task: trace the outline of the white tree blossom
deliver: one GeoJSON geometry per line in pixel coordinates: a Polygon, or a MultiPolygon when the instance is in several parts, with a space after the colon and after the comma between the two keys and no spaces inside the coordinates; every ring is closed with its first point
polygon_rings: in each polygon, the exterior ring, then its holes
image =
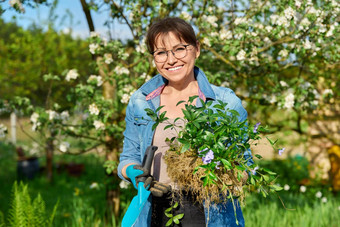
{"type": "Polygon", "coordinates": [[[68,81],[73,80],[77,79],[77,78],[79,75],[77,69],[73,69],[69,70],[65,78],[67,82],[68,81]]]}
{"type": "Polygon", "coordinates": [[[65,142],[61,142],[59,146],[59,150],[62,152],[64,152],[64,153],[68,151],[70,147],[70,144],[68,142],[64,141],[65,142]]]}
{"type": "Polygon", "coordinates": [[[187,12],[186,11],[182,11],[180,15],[180,17],[187,21],[190,21],[192,19],[191,15],[187,12]]]}
{"type": "Polygon", "coordinates": [[[105,129],[105,127],[104,123],[98,120],[95,120],[93,124],[96,130],[101,130],[105,129]]]}
{"type": "Polygon", "coordinates": [[[121,103],[127,104],[129,102],[130,96],[129,94],[123,94],[121,99],[121,103]]]}
{"type": "Polygon", "coordinates": [[[127,68],[119,66],[116,66],[114,70],[118,75],[127,74],[129,74],[129,70],[127,68]]]}
{"type": "Polygon", "coordinates": [[[282,49],[282,51],[281,49],[279,53],[278,53],[282,58],[286,58],[287,57],[289,53],[286,49],[282,49]]]}
{"type": "Polygon", "coordinates": [[[89,105],[89,111],[91,115],[99,115],[100,111],[95,103],[93,103],[89,105]]]}
{"type": "Polygon", "coordinates": [[[93,38],[100,37],[99,33],[92,31],[90,33],[90,37],[93,38]]]}
{"type": "Polygon", "coordinates": [[[103,84],[102,77],[101,76],[91,75],[90,76],[87,81],[88,83],[92,81],[96,81],[97,83],[97,85],[98,87],[102,85],[103,84]]]}
{"type": "Polygon", "coordinates": [[[51,121],[57,118],[58,118],[58,113],[56,111],[52,110],[46,110],[46,114],[47,112],[49,116],[49,120],[51,121]]]}
{"type": "Polygon", "coordinates": [[[295,101],[294,100],[295,97],[293,93],[289,93],[285,98],[284,108],[288,109],[288,110],[293,108],[294,106],[295,101]]]}
{"type": "Polygon", "coordinates": [[[24,13],[25,11],[25,10],[20,0],[10,0],[9,3],[13,8],[17,7],[20,11],[20,12],[24,13]]]}
{"type": "Polygon", "coordinates": [[[91,54],[95,54],[96,52],[99,48],[100,47],[99,44],[95,43],[91,43],[89,46],[89,50],[91,54]]]}
{"type": "Polygon", "coordinates": [[[111,64],[113,61],[112,54],[108,53],[105,53],[104,56],[104,60],[106,64],[111,64]]]}
{"type": "Polygon", "coordinates": [[[237,60],[242,61],[246,59],[246,52],[244,50],[240,50],[237,55],[236,58],[237,60]]]}

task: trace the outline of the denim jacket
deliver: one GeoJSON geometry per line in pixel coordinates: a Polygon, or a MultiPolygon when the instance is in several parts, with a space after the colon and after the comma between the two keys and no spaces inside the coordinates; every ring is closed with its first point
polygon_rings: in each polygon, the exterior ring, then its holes
{"type": "MultiPolygon", "coordinates": [[[[145,109],[148,108],[155,110],[159,107],[160,101],[160,95],[154,95],[150,100],[150,94],[154,93],[158,88],[167,83],[167,80],[159,74],[158,74],[138,89],[131,97],[126,110],[126,129],[124,132],[124,140],[123,151],[120,156],[120,162],[118,166],[118,176],[124,180],[126,179],[122,176],[122,168],[129,163],[141,163],[147,147],[152,144],[154,133],[152,129],[153,122],[150,117],[146,114],[145,109]]],[[[198,83],[199,89],[203,95],[205,100],[221,100],[228,103],[227,108],[236,110],[240,114],[239,119],[241,122],[247,118],[247,112],[242,106],[241,101],[230,88],[218,87],[210,84],[205,75],[198,67],[194,67],[194,74],[198,83]]],[[[232,202],[230,201],[224,204],[214,204],[210,205],[209,210],[205,207],[205,215],[207,219],[209,214],[208,226],[244,226],[244,221],[241,209],[238,202],[235,202],[237,218],[239,225],[236,225],[235,215],[232,202]]],[[[150,226],[151,220],[151,195],[135,224],[138,227],[150,226]]],[[[251,151],[244,153],[244,156],[252,162],[251,151]]],[[[201,102],[197,102],[198,107],[201,102]]]]}

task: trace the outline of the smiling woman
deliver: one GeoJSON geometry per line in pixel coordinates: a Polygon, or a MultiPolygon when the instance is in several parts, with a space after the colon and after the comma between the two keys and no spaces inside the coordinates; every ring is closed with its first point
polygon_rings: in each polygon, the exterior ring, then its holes
{"type": "Polygon", "coordinates": [[[205,207],[201,204],[195,203],[195,199],[190,190],[183,192],[169,176],[167,170],[177,167],[165,164],[164,155],[170,146],[167,139],[172,137],[176,138],[178,131],[166,128],[161,123],[153,130],[154,121],[147,114],[145,109],[150,109],[167,118],[169,122],[177,123],[176,119],[184,117],[183,110],[188,103],[189,97],[198,96],[195,102],[191,102],[191,105],[202,106],[201,100],[204,102],[210,100],[214,102],[221,100],[229,103],[228,108],[235,110],[239,113],[239,121],[245,121],[247,114],[240,101],[230,89],[214,86],[209,83],[204,73],[195,65],[195,61],[200,55],[200,45],[190,24],[179,18],[165,18],[154,23],[149,29],[146,40],[149,52],[153,55],[158,74],[146,83],[132,95],[126,111],[126,129],[124,133],[124,145],[118,168],[118,174],[124,180],[131,180],[136,183],[141,176],[151,176],[154,180],[149,187],[153,197],[145,204],[139,217],[134,226],[164,226],[172,220],[177,224],[180,220],[180,226],[186,227],[191,226],[206,226],[206,222],[211,226],[236,226],[237,218],[239,226],[243,226],[244,222],[241,210],[238,203],[236,203],[235,215],[232,203],[217,204],[205,207]],[[141,166],[146,148],[151,145],[158,146],[150,172],[141,166]],[[174,205],[173,200],[181,199],[179,205],[174,205]],[[169,192],[170,185],[173,189],[169,192]],[[185,101],[178,105],[179,101],[185,101]],[[169,208],[173,214],[169,214],[169,208]]]}

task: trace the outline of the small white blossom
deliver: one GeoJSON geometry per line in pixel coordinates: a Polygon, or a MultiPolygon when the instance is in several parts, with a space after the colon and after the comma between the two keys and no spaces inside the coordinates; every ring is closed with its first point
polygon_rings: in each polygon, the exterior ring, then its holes
{"type": "Polygon", "coordinates": [[[300,192],[304,193],[305,191],[306,193],[306,188],[307,190],[306,186],[302,185],[301,187],[300,185],[300,192]]]}
{"type": "Polygon", "coordinates": [[[90,186],[88,187],[91,189],[95,189],[99,188],[99,186],[97,182],[92,182],[90,186]]]}
{"type": "Polygon", "coordinates": [[[114,70],[118,75],[127,74],[129,74],[129,70],[127,68],[119,66],[116,66],[114,70]]]}
{"type": "Polygon", "coordinates": [[[273,29],[273,27],[269,25],[265,27],[265,30],[267,30],[267,32],[271,32],[273,29]]]}
{"type": "Polygon", "coordinates": [[[95,120],[93,124],[96,130],[100,130],[105,129],[105,126],[103,122],[96,120],[95,120]]]}
{"type": "Polygon", "coordinates": [[[329,30],[328,31],[325,36],[328,37],[332,36],[333,34],[333,30],[334,32],[335,26],[333,25],[331,25],[329,30]]]}
{"type": "Polygon", "coordinates": [[[68,81],[73,80],[77,79],[77,78],[79,75],[77,71],[77,69],[72,69],[70,70],[69,70],[65,78],[67,82],[68,81]]]}
{"type": "Polygon", "coordinates": [[[4,138],[6,133],[7,133],[7,128],[4,124],[0,123],[0,138],[4,138]]]}
{"type": "Polygon", "coordinates": [[[278,54],[283,58],[286,58],[287,57],[289,53],[286,49],[282,49],[278,54]]]}
{"type": "Polygon", "coordinates": [[[267,37],[265,37],[263,41],[266,43],[270,43],[272,41],[267,37]]]}
{"type": "Polygon", "coordinates": [[[121,181],[119,185],[121,187],[119,188],[126,189],[127,189],[130,183],[125,181],[121,181]]]}
{"type": "Polygon", "coordinates": [[[62,152],[67,152],[70,146],[70,144],[69,143],[64,141],[65,142],[62,142],[59,146],[59,150],[62,152]]]}
{"type": "Polygon", "coordinates": [[[318,198],[321,198],[322,197],[322,193],[319,191],[318,191],[315,196],[318,198]]]}
{"type": "Polygon", "coordinates": [[[320,200],[324,203],[327,203],[327,199],[328,198],[324,197],[320,200]]]}
{"type": "Polygon", "coordinates": [[[30,120],[32,123],[36,123],[38,121],[39,115],[39,114],[35,112],[31,115],[30,120]]]}
{"type": "Polygon", "coordinates": [[[287,191],[290,189],[290,186],[287,184],[284,185],[284,190],[287,191]]]}
{"type": "Polygon", "coordinates": [[[98,108],[95,103],[93,103],[89,105],[89,111],[91,115],[99,115],[100,110],[98,108]]]}
{"type": "Polygon", "coordinates": [[[190,21],[192,19],[191,15],[187,12],[186,11],[182,11],[180,15],[180,17],[187,21],[190,21]]]}
{"type": "Polygon", "coordinates": [[[333,93],[332,89],[325,89],[322,94],[325,96],[330,95],[328,94],[333,95],[333,93]]]}
{"type": "Polygon", "coordinates": [[[305,40],[305,42],[303,42],[303,47],[307,50],[312,48],[312,44],[309,40],[305,40]]]}
{"type": "Polygon", "coordinates": [[[96,81],[97,83],[98,88],[100,86],[103,84],[102,77],[101,76],[91,75],[88,79],[87,81],[88,83],[92,81],[96,81]]]}
{"type": "Polygon", "coordinates": [[[99,44],[95,43],[91,43],[89,46],[89,50],[91,54],[95,54],[96,52],[99,48],[99,44]]]}
{"type": "Polygon", "coordinates": [[[63,121],[68,120],[70,116],[68,111],[64,110],[66,111],[61,112],[60,116],[63,121]]]}
{"type": "Polygon", "coordinates": [[[234,24],[237,25],[244,23],[247,23],[247,18],[243,17],[239,17],[235,19],[234,24]]]}
{"type": "Polygon", "coordinates": [[[121,99],[121,103],[127,104],[129,102],[130,96],[129,94],[123,94],[121,99]]]}
{"type": "Polygon", "coordinates": [[[291,20],[293,17],[295,13],[295,11],[290,7],[288,7],[288,8],[284,10],[285,18],[286,16],[287,20],[291,20]]]}
{"type": "Polygon", "coordinates": [[[240,50],[237,55],[237,57],[236,55],[237,60],[242,61],[246,59],[246,52],[244,50],[240,50]]]}
{"type": "Polygon", "coordinates": [[[277,19],[276,24],[280,26],[281,26],[281,25],[285,27],[289,27],[289,22],[285,16],[281,16],[277,19]]]}
{"type": "Polygon", "coordinates": [[[218,26],[216,22],[217,22],[218,18],[215,16],[211,15],[209,16],[203,15],[202,19],[204,20],[202,21],[206,21],[214,27],[217,27],[218,26]]]}
{"type": "Polygon", "coordinates": [[[108,53],[105,53],[104,55],[104,59],[106,64],[111,64],[113,61],[112,54],[108,53]]]}
{"type": "Polygon", "coordinates": [[[282,87],[288,87],[288,85],[285,81],[281,81],[279,82],[282,87]]]}
{"type": "Polygon", "coordinates": [[[131,11],[129,15],[129,19],[131,22],[134,18],[134,13],[132,12],[131,11]]]}
{"type": "Polygon", "coordinates": [[[269,100],[269,103],[273,104],[273,103],[277,102],[277,99],[275,95],[272,95],[269,100]]]}
{"type": "Polygon", "coordinates": [[[56,111],[50,110],[48,110],[45,112],[49,114],[49,120],[53,120],[57,118],[58,117],[58,113],[56,111]]]}
{"type": "Polygon", "coordinates": [[[295,6],[298,8],[300,8],[302,4],[303,3],[299,0],[295,0],[295,6]]]}
{"type": "Polygon", "coordinates": [[[136,51],[143,54],[144,53],[147,51],[147,48],[145,44],[144,43],[140,43],[138,46],[137,44],[136,51]]]}
{"type": "Polygon", "coordinates": [[[99,33],[92,31],[90,33],[90,37],[92,38],[99,37],[99,33]]]}
{"type": "Polygon", "coordinates": [[[295,101],[294,100],[295,97],[293,93],[289,93],[285,98],[284,108],[288,109],[292,109],[294,106],[295,101]]]}
{"type": "Polygon", "coordinates": [[[202,43],[209,47],[211,46],[210,40],[206,37],[204,37],[202,42],[204,42],[202,43]]]}

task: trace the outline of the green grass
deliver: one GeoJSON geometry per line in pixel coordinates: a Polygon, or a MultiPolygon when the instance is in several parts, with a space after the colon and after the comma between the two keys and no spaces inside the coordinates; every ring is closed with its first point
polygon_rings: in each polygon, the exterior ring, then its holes
{"type": "MultiPolygon", "coordinates": [[[[53,183],[48,183],[43,172],[34,179],[30,181],[25,181],[28,185],[31,197],[36,197],[39,192],[46,203],[46,210],[49,215],[52,211],[53,207],[59,199],[59,204],[54,222],[54,226],[113,226],[114,221],[110,220],[105,225],[105,209],[106,205],[105,188],[106,175],[102,166],[104,159],[95,154],[89,154],[85,155],[56,155],[54,163],[62,162],[71,163],[69,162],[80,163],[85,165],[84,173],[78,177],[73,177],[65,172],[58,173],[55,170],[53,183]],[[91,189],[90,185],[95,181],[100,187],[91,189]]],[[[247,227],[269,227],[273,226],[277,227],[307,227],[340,226],[340,200],[339,196],[334,196],[324,188],[308,188],[304,194],[296,191],[282,191],[279,194],[287,209],[285,209],[276,195],[271,195],[267,199],[256,193],[246,197],[245,205],[243,211],[247,227]],[[328,201],[324,204],[320,199],[315,197],[315,192],[321,189],[328,201]]],[[[2,182],[0,189],[0,210],[7,217],[11,195],[12,186],[16,179],[16,156],[12,146],[0,142],[0,165],[2,169],[0,172],[0,182],[2,182]]],[[[121,220],[123,214],[136,191],[130,187],[127,189],[122,189],[122,194],[121,198],[122,210],[120,217],[112,217],[113,220],[117,219],[121,220]]],[[[44,165],[44,160],[40,159],[40,165],[44,165]]],[[[290,185],[292,189],[297,187],[290,185]]]]}

